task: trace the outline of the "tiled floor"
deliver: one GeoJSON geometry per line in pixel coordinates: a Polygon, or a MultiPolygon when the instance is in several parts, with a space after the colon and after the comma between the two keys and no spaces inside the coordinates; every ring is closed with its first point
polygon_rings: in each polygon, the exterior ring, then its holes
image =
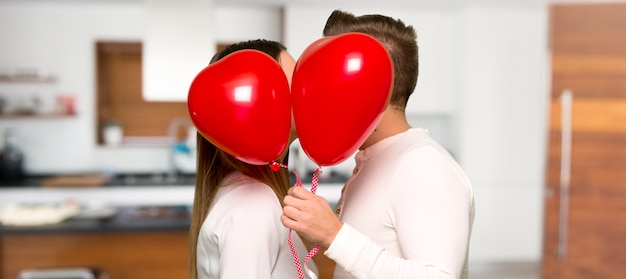
{"type": "Polygon", "coordinates": [[[501,263],[479,264],[470,264],[470,268],[469,279],[540,279],[540,267],[538,263],[530,262],[517,262],[513,263],[501,263]]]}

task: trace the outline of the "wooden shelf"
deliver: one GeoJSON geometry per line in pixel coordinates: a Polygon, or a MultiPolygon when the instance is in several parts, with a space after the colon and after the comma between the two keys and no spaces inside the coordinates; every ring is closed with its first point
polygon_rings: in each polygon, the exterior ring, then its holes
{"type": "Polygon", "coordinates": [[[26,114],[12,113],[8,113],[6,114],[0,114],[0,119],[54,119],[67,118],[71,118],[77,116],[74,114],[64,114],[56,113],[34,114],[26,114]]]}
{"type": "Polygon", "coordinates": [[[56,80],[55,79],[54,77],[50,77],[30,76],[6,76],[0,75],[0,83],[52,83],[56,80]]]}

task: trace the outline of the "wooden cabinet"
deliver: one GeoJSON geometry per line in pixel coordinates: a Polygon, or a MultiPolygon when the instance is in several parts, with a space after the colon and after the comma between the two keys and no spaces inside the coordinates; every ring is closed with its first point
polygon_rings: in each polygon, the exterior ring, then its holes
{"type": "MultiPolygon", "coordinates": [[[[126,142],[134,142],[138,144],[148,144],[161,141],[170,142],[169,137],[175,135],[179,141],[187,137],[187,128],[169,131],[174,128],[187,127],[184,125],[172,126],[173,123],[191,123],[186,102],[175,101],[177,102],[163,101],[156,102],[144,100],[144,89],[142,85],[143,65],[144,54],[141,42],[96,42],[97,61],[97,101],[96,106],[97,126],[101,128],[109,121],[113,120],[119,123],[123,129],[123,136],[126,142]]],[[[98,144],[105,144],[103,130],[97,128],[97,136],[98,144]]]]}
{"type": "Polygon", "coordinates": [[[20,270],[32,268],[67,267],[87,267],[98,268],[107,273],[111,279],[132,279],[145,278],[156,279],[187,278],[188,240],[188,232],[184,230],[172,231],[149,231],[66,233],[59,233],[5,234],[0,235],[0,278],[15,279],[20,270]]]}
{"type": "Polygon", "coordinates": [[[626,181],[626,17],[626,4],[587,4],[583,5],[557,5],[551,7],[552,84],[550,127],[547,162],[547,197],[545,203],[543,270],[542,274],[544,279],[622,278],[626,272],[626,181]]]}

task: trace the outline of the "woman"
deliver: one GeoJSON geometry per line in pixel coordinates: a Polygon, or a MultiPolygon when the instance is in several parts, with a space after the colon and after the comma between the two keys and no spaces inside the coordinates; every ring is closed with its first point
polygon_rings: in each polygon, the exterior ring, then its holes
{"type": "MultiPolygon", "coordinates": [[[[281,223],[282,201],[290,186],[288,172],[285,168],[275,173],[268,165],[252,165],[238,160],[217,147],[198,134],[197,139],[198,164],[194,203],[190,231],[190,263],[189,268],[190,278],[294,278],[298,276],[287,240],[289,232],[281,223]]],[[[265,40],[252,40],[231,45],[212,58],[212,63],[236,51],[246,49],[255,49],[268,54],[278,61],[285,73],[290,84],[296,62],[281,43],[265,40]]],[[[293,243],[301,257],[308,252],[301,240],[294,232],[293,243]]],[[[292,123],[290,143],[297,137],[292,123]]],[[[277,162],[283,161],[286,155],[277,162]]]]}

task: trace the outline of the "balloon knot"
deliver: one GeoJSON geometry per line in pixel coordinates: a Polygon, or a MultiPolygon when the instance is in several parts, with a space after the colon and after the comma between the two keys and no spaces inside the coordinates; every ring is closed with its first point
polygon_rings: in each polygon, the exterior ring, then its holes
{"type": "Polygon", "coordinates": [[[278,172],[281,168],[281,167],[288,168],[286,165],[280,164],[276,162],[272,162],[270,165],[270,167],[274,172],[278,172]]]}
{"type": "Polygon", "coordinates": [[[322,169],[322,168],[323,167],[319,166],[315,169],[314,173],[318,173],[318,174],[323,172],[322,169]]]}

